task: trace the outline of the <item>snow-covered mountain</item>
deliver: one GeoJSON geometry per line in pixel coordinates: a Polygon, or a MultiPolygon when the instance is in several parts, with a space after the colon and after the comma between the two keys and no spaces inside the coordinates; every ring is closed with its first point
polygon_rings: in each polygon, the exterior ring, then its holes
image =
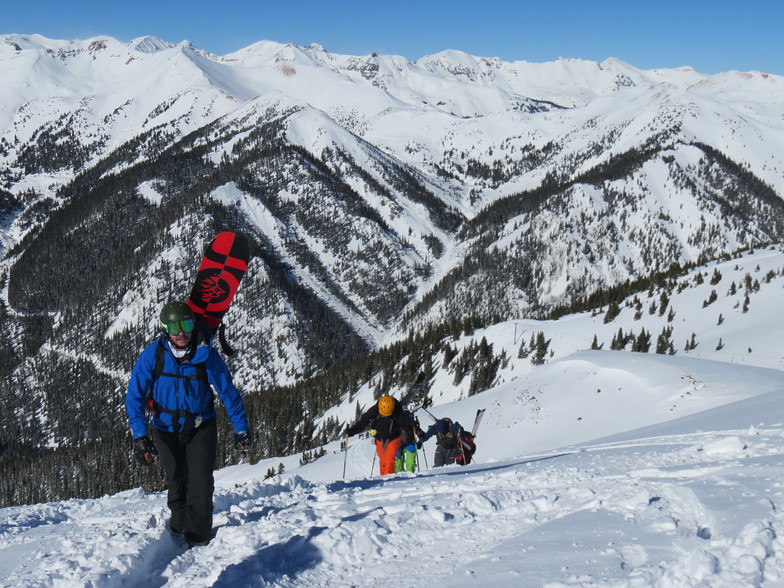
{"type": "MultiPolygon", "coordinates": [[[[784,240],[784,79],[758,72],[728,72],[710,77],[690,69],[642,71],[620,61],[503,62],[450,50],[412,62],[394,55],[341,56],[321,48],[262,42],[227,56],[214,56],[187,43],[174,44],[146,36],[126,44],[104,36],[77,42],[54,40],[35,35],[1,35],[0,44],[0,241],[0,311],[1,451],[72,445],[124,429],[121,399],[135,356],[154,333],[157,313],[164,301],[187,296],[201,248],[221,229],[240,230],[250,238],[254,259],[228,320],[237,357],[230,365],[241,388],[256,393],[276,385],[291,385],[389,344],[442,325],[539,317],[609,287],[750,246],[784,240]],[[72,393],[79,389],[79,406],[102,406],[86,430],[72,393]]],[[[303,402],[306,419],[319,417],[303,402]]]]}
{"type": "MultiPolygon", "coordinates": [[[[76,500],[0,509],[0,579],[6,585],[177,586],[374,586],[392,583],[403,586],[571,586],[580,588],[630,586],[697,586],[774,587],[784,582],[782,457],[784,453],[783,361],[777,345],[784,319],[778,309],[784,274],[784,254],[780,245],[696,268],[660,288],[627,297],[613,321],[605,322],[606,312],[582,313],[551,321],[509,321],[455,339],[454,346],[465,349],[483,338],[498,352],[504,347],[509,357],[498,386],[466,398],[467,387],[447,382],[447,367],[437,365],[438,377],[430,384],[434,416],[450,416],[470,427],[476,409],[485,408],[473,464],[432,469],[433,440],[419,454],[420,471],[379,478],[370,441],[353,437],[345,454],[336,441],[327,445],[325,456],[301,466],[301,454],[269,459],[254,465],[237,465],[216,472],[215,537],[209,545],[187,550],[166,533],[166,494],[135,489],[93,500],[76,500]],[[695,344],[672,355],[606,349],[616,331],[656,331],[669,324],[673,339],[695,339],[695,344]],[[542,366],[512,352],[534,332],[544,332],[551,347],[542,366]],[[604,349],[588,350],[593,336],[604,349]]],[[[364,406],[372,401],[372,390],[363,388],[353,400],[364,406]]],[[[431,417],[421,409],[417,414],[425,426],[431,417]]]]}

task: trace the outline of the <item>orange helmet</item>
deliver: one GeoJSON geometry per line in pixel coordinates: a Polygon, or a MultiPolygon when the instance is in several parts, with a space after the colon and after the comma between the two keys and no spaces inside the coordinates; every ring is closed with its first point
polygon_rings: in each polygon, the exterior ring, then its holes
{"type": "Polygon", "coordinates": [[[387,395],[383,395],[378,401],[378,410],[380,415],[387,417],[391,416],[394,410],[395,402],[393,398],[387,395]]]}

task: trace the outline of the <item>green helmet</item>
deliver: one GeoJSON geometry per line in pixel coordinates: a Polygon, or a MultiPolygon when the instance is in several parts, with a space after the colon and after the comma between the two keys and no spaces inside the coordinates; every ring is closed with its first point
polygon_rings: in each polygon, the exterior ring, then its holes
{"type": "Polygon", "coordinates": [[[170,302],[163,307],[160,313],[160,321],[162,324],[173,323],[189,319],[194,321],[194,314],[191,308],[186,303],[180,302],[170,302]]]}
{"type": "Polygon", "coordinates": [[[171,336],[176,336],[181,332],[190,333],[195,327],[194,315],[192,310],[187,304],[180,302],[172,302],[164,306],[160,314],[160,322],[163,332],[171,336]]]}

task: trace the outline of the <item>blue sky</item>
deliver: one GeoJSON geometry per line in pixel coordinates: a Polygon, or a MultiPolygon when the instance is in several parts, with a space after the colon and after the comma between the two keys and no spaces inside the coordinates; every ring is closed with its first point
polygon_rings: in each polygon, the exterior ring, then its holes
{"type": "Polygon", "coordinates": [[[140,36],[153,35],[174,43],[186,40],[201,48],[223,56],[262,39],[300,44],[321,43],[329,52],[356,55],[376,53],[402,55],[411,60],[446,49],[458,49],[478,56],[499,57],[507,61],[545,62],[562,57],[600,61],[613,56],[642,69],[688,65],[708,74],[729,70],[757,70],[784,76],[784,4],[781,0],[733,2],[721,0],[659,0],[655,2],[616,1],[528,0],[375,1],[249,0],[200,1],[163,0],[107,1],[20,0],[4,2],[0,24],[0,33],[38,33],[55,39],[82,39],[105,34],[126,42],[140,36]]]}

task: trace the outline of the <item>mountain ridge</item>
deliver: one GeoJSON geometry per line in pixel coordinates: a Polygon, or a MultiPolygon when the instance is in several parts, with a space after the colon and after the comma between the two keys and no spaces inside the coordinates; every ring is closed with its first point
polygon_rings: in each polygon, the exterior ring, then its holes
{"type": "MultiPolygon", "coordinates": [[[[0,401],[12,394],[40,404],[41,426],[10,416],[0,442],[28,449],[82,441],[79,423],[68,414],[68,390],[76,387],[108,409],[89,425],[93,435],[109,435],[123,425],[122,394],[136,354],[154,334],[161,303],[186,296],[201,249],[218,230],[239,230],[249,238],[254,260],[229,316],[239,352],[231,367],[241,388],[254,392],[294,384],[356,360],[368,352],[447,325],[537,317],[625,282],[763,243],[784,241],[784,85],[777,75],[733,72],[707,76],[688,68],[642,71],[620,61],[560,60],[545,64],[509,63],[450,50],[412,62],[398,56],[340,56],[319,46],[301,47],[264,41],[224,57],[215,56],[184,42],[176,45],[149,36],[126,43],[102,36],[82,41],[56,41],[33,35],[1,35],[0,63],[8,81],[0,90],[0,316],[0,333],[12,351],[0,367],[0,381],[9,383],[0,401]],[[75,367],[73,357],[91,357],[75,367]]],[[[308,419],[320,417],[303,407],[308,419]]]]}

